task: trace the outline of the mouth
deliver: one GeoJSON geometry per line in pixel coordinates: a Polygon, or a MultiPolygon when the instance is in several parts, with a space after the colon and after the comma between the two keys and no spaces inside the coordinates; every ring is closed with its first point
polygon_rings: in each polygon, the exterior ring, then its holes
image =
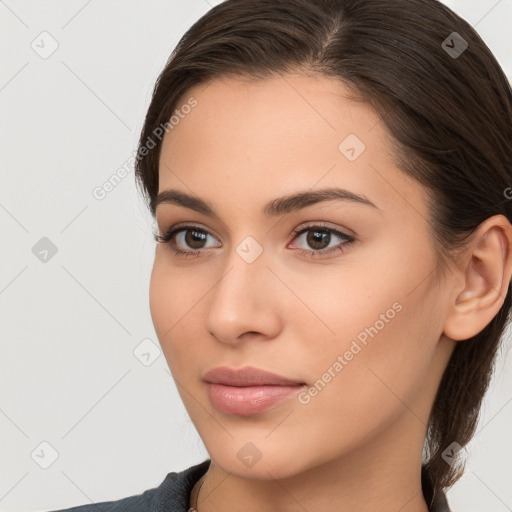
{"type": "Polygon", "coordinates": [[[209,398],[214,407],[221,412],[228,414],[243,416],[250,416],[265,411],[274,406],[286,400],[290,399],[301,390],[305,386],[301,384],[293,385],[274,385],[252,386],[230,386],[222,384],[208,383],[209,398]]]}
{"type": "Polygon", "coordinates": [[[237,370],[226,367],[220,367],[207,372],[203,378],[207,385],[210,401],[215,408],[223,413],[242,416],[248,416],[262,412],[286,400],[292,399],[306,384],[300,381],[288,378],[263,370],[247,367],[237,370]]]}
{"type": "Polygon", "coordinates": [[[273,385],[291,386],[305,383],[298,380],[288,378],[274,373],[248,366],[240,369],[233,369],[225,366],[215,368],[209,371],[203,376],[203,381],[216,384],[222,384],[230,386],[250,386],[273,385]]]}

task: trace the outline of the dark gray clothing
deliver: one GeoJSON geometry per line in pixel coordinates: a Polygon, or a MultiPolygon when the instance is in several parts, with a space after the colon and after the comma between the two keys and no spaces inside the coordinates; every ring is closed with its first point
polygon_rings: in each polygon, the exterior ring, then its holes
{"type": "MultiPolygon", "coordinates": [[[[190,467],[180,472],[169,472],[162,483],[157,487],[147,490],[140,494],[114,501],[88,504],[50,512],[188,512],[192,488],[208,469],[212,460],[208,459],[201,463],[190,467]]],[[[422,483],[423,493],[430,512],[451,512],[445,494],[439,491],[434,494],[431,482],[426,471],[422,467],[422,483]]]]}

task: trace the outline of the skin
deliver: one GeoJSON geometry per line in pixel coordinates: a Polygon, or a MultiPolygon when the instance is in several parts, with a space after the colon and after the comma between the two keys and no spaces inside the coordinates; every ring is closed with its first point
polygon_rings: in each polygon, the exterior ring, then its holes
{"type": "MultiPolygon", "coordinates": [[[[216,219],[175,204],[159,204],[155,217],[161,234],[180,222],[190,222],[209,232],[206,242],[186,245],[184,232],[174,237],[181,250],[205,250],[196,257],[175,256],[170,244],[157,243],[150,285],[150,307],[155,330],[185,406],[212,460],[197,505],[199,512],[232,511],[336,511],[425,512],[428,508],[421,491],[421,455],[430,413],[439,382],[457,341],[475,335],[490,321],[502,305],[511,271],[512,227],[502,215],[487,220],[444,280],[435,279],[436,254],[429,235],[427,196],[423,187],[396,168],[391,149],[391,139],[382,120],[366,103],[350,101],[347,89],[335,79],[303,73],[291,73],[257,82],[221,78],[189,89],[178,105],[192,96],[199,102],[164,138],[160,160],[159,192],[172,188],[205,199],[220,216],[216,219]],[[396,303],[402,308],[348,363],[306,405],[293,398],[257,415],[243,417],[219,412],[210,402],[203,374],[212,368],[253,366],[313,385],[347,351],[358,334],[374,324],[396,303]],[[326,187],[343,187],[372,201],[377,208],[349,201],[330,201],[274,218],[264,217],[262,206],[279,196],[326,187]],[[307,243],[315,229],[295,237],[293,229],[320,222],[356,238],[345,250],[313,257],[307,251],[340,247],[346,242],[333,234],[324,245],[307,243]],[[348,160],[337,146],[350,134],[355,134],[367,147],[355,161],[348,160]],[[264,251],[249,264],[235,250],[250,235],[264,251]],[[257,447],[262,457],[249,468],[236,455],[249,441],[257,447]]],[[[198,485],[194,487],[191,503],[195,504],[198,485]]]]}

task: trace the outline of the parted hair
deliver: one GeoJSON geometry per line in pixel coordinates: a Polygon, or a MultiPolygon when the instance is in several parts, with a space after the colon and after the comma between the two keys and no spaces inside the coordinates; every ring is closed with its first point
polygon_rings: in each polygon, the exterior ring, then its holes
{"type": "MultiPolygon", "coordinates": [[[[500,213],[512,222],[512,201],[505,192],[512,184],[512,94],[509,82],[492,53],[474,29],[445,5],[435,0],[227,0],[211,9],[187,30],[170,56],[156,82],[141,132],[135,166],[136,182],[153,216],[159,181],[158,177],[162,138],[157,138],[151,151],[143,151],[159,126],[167,123],[191,87],[217,78],[234,77],[261,80],[289,71],[313,73],[340,80],[353,94],[354,99],[366,102],[374,108],[391,134],[397,167],[423,185],[429,196],[429,231],[437,256],[441,277],[481,223],[489,217],[500,213]]],[[[442,453],[454,442],[463,448],[474,436],[484,395],[488,389],[511,310],[510,282],[504,302],[498,313],[483,330],[470,339],[457,342],[439,386],[430,415],[423,455],[423,462],[436,488],[444,489],[452,486],[465,472],[465,460],[459,450],[448,464],[442,453]]]]}

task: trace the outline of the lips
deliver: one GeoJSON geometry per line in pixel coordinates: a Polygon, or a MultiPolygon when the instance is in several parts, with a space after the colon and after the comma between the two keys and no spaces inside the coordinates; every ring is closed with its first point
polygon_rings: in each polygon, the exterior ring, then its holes
{"type": "Polygon", "coordinates": [[[209,398],[214,407],[221,412],[234,415],[247,416],[260,413],[286,400],[293,398],[303,387],[305,383],[262,370],[250,367],[237,370],[226,367],[221,367],[208,371],[202,379],[207,383],[209,398]]]}
{"type": "Polygon", "coordinates": [[[265,385],[284,386],[291,386],[304,384],[304,382],[294,380],[269,372],[252,367],[247,367],[237,370],[226,367],[218,367],[209,371],[204,375],[203,380],[210,383],[241,387],[248,386],[261,386],[265,385]]]}

